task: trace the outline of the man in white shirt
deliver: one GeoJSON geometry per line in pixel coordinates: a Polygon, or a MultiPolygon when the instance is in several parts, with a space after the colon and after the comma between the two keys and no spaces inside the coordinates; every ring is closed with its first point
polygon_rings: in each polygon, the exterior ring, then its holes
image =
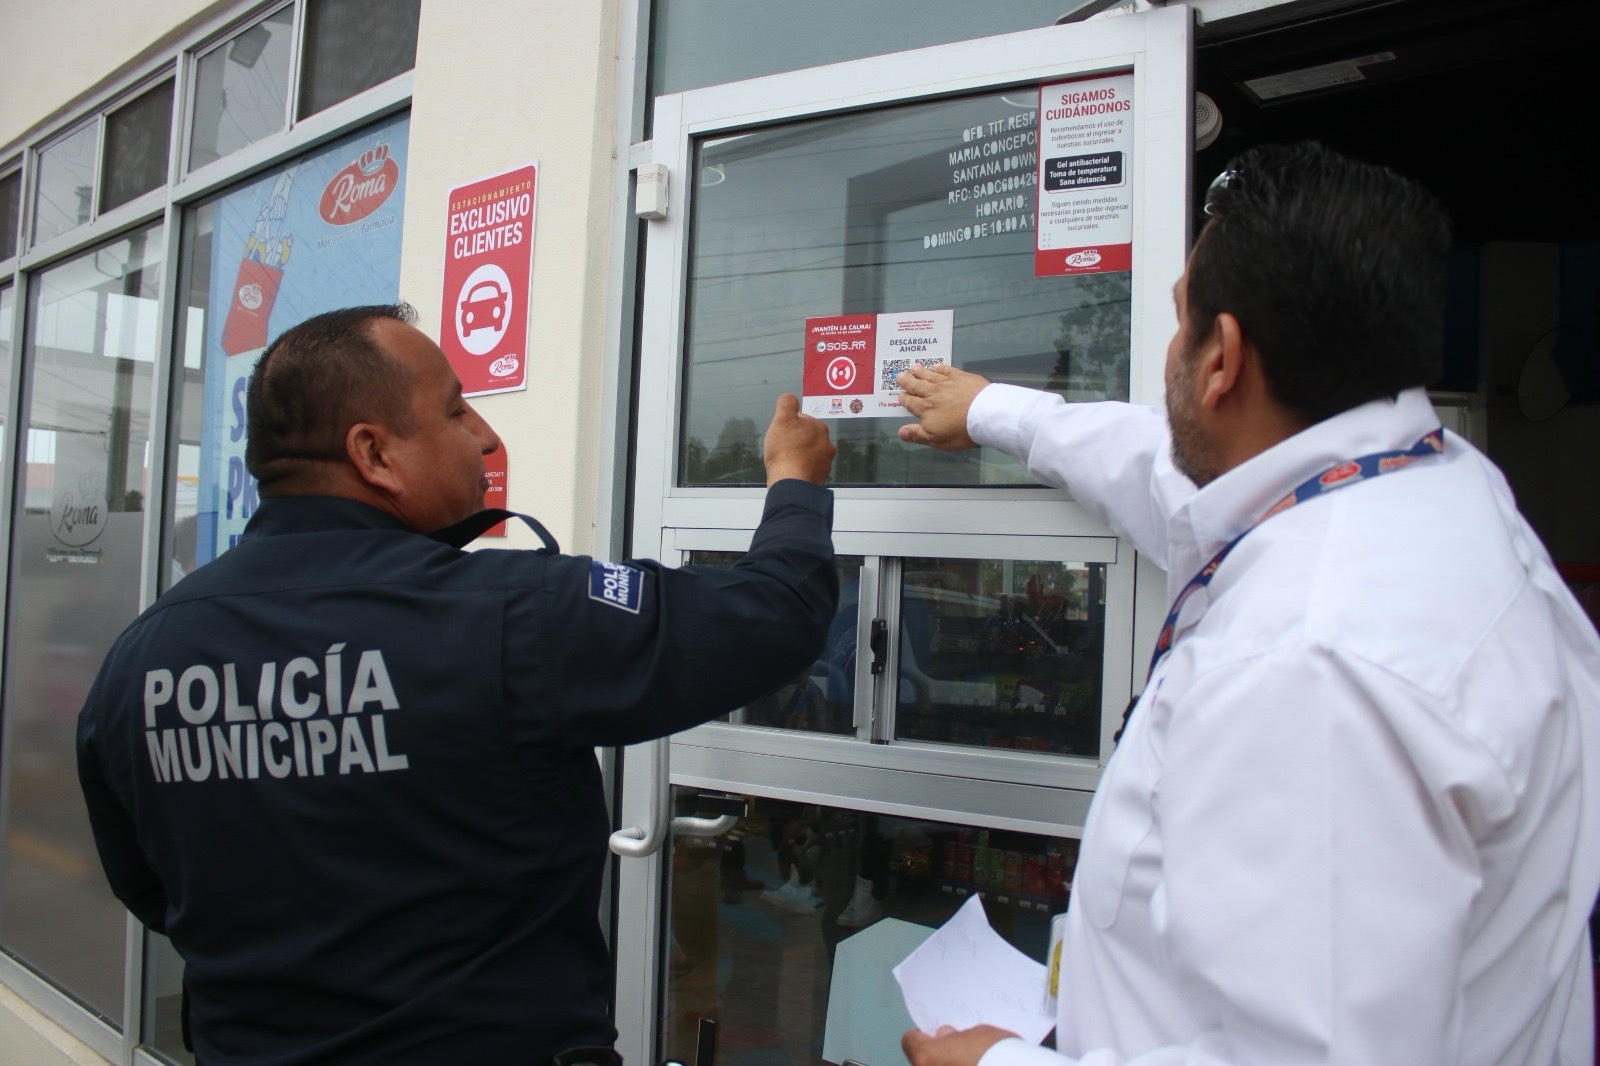
{"type": "Polygon", "coordinates": [[[1232,1063],[1466,1064],[1594,1062],[1594,996],[1587,920],[1600,883],[1600,642],[1515,506],[1502,475],[1464,440],[1441,430],[1423,388],[1439,370],[1447,221],[1424,190],[1390,172],[1303,145],[1246,152],[1211,187],[1207,223],[1174,290],[1179,327],[1167,350],[1165,411],[1116,403],[1078,404],[941,366],[905,374],[906,440],[945,449],[998,446],[1097,513],[1169,572],[1169,615],[1151,673],[1098,790],[1085,828],[1060,963],[1057,1053],[1032,1046],[993,1026],[904,1037],[913,1066],[1232,1063]]]}

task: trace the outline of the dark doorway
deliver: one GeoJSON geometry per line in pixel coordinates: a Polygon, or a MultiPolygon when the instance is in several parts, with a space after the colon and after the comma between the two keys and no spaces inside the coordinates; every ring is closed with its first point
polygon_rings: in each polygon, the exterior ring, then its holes
{"type": "Polygon", "coordinates": [[[1469,437],[1505,471],[1521,507],[1563,569],[1573,574],[1600,564],[1600,403],[1600,198],[1590,162],[1597,130],[1596,45],[1600,43],[1600,7],[1589,0],[1382,0],[1253,29],[1240,18],[1201,28],[1196,55],[1196,89],[1214,100],[1223,123],[1214,143],[1197,151],[1194,173],[1195,220],[1205,188],[1233,155],[1255,144],[1311,139],[1418,179],[1438,196],[1452,217],[1455,243],[1451,264],[1445,379],[1436,384],[1435,406],[1452,409],[1469,437]]]}

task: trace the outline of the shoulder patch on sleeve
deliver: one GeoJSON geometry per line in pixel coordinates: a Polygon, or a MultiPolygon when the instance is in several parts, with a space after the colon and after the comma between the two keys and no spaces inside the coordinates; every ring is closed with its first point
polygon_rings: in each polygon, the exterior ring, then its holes
{"type": "Polygon", "coordinates": [[[589,599],[597,601],[636,614],[640,612],[644,571],[620,564],[593,560],[591,564],[589,583],[589,599]]]}

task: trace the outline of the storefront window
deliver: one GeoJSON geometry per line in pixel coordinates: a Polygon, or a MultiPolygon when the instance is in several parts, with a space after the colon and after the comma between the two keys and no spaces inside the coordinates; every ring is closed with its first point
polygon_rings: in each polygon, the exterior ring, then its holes
{"type": "MultiPolygon", "coordinates": [[[[720,719],[729,723],[838,735],[855,735],[856,729],[854,705],[858,633],[860,577],[863,561],[860,556],[836,556],[835,566],[841,591],[840,600],[821,655],[810,668],[790,679],[774,692],[720,719]]],[[[740,552],[692,552],[688,561],[693,564],[729,566],[740,557],[740,552]]]]}
{"type": "Polygon", "coordinates": [[[293,8],[285,7],[201,56],[196,65],[191,141],[188,164],[191,170],[216,160],[285,128],[293,38],[293,8]]]}
{"type": "MultiPolygon", "coordinates": [[[[754,797],[739,797],[746,813],[718,834],[673,836],[670,866],[668,942],[663,951],[666,994],[663,1047],[667,1058],[693,1063],[705,1020],[713,1022],[717,1061],[745,1063],[840,1062],[886,1063],[900,1061],[899,1036],[911,1026],[890,970],[974,894],[979,895],[989,924],[1013,947],[1042,963],[1048,946],[1050,915],[1064,911],[1078,851],[1077,840],[997,830],[754,797]]],[[[677,788],[676,810],[694,810],[698,796],[692,789],[677,788]]],[[[715,810],[726,806],[729,798],[718,795],[715,810]]]]}
{"type": "Polygon", "coordinates": [[[91,123],[46,147],[39,153],[36,178],[34,226],[32,236],[34,242],[45,241],[88,221],[92,215],[96,150],[97,124],[91,123]]]}
{"type": "Polygon", "coordinates": [[[108,1019],[122,1017],[126,912],[106,887],[76,779],[75,720],[97,668],[116,635],[138,612],[144,497],[148,485],[151,373],[158,345],[162,231],[156,226],[105,245],[37,275],[30,289],[25,357],[29,404],[23,411],[25,455],[13,524],[3,717],[6,772],[3,885],[0,889],[0,946],[108,1019]]]}
{"type": "Polygon", "coordinates": [[[21,171],[17,170],[0,177],[0,261],[17,255],[20,218],[20,205],[21,171]]]}
{"type": "Polygon", "coordinates": [[[1099,753],[1105,633],[1105,565],[1038,561],[911,558],[903,561],[901,597],[901,633],[896,738],[1092,757],[1099,753]]]}
{"type": "Polygon", "coordinates": [[[100,211],[107,211],[163,186],[166,182],[173,109],[173,82],[169,80],[106,115],[105,165],[102,169],[100,211]]]}
{"type": "Polygon", "coordinates": [[[1070,400],[1126,399],[1129,387],[1130,275],[1126,272],[1035,277],[1037,88],[1021,88],[798,123],[700,142],[694,167],[679,481],[693,486],[747,486],[764,484],[759,435],[777,391],[802,393],[812,414],[827,415],[838,452],[831,483],[842,486],[1035,485],[1023,465],[991,448],[949,454],[902,443],[896,435],[905,413],[876,405],[869,394],[892,387],[893,370],[934,356],[997,380],[1060,392],[1070,400]],[[885,332],[915,326],[906,339],[929,339],[929,346],[895,349],[907,358],[865,363],[850,391],[868,393],[864,408],[852,397],[824,396],[807,362],[832,331],[863,327],[885,332]]]}
{"type": "Polygon", "coordinates": [[[861,2],[857,0],[817,0],[801,4],[770,0],[655,0],[651,74],[653,94],[659,95],[825,64],[1047,26],[1085,0],[999,0],[989,3],[861,2]]]}
{"type": "Polygon", "coordinates": [[[4,461],[4,432],[7,415],[10,409],[10,383],[12,351],[12,335],[15,319],[15,289],[10,285],[0,287],[0,461],[4,461]]]}
{"type": "Polygon", "coordinates": [[[421,0],[307,0],[299,114],[303,119],[414,68],[421,0]]]}
{"type": "Polygon", "coordinates": [[[254,479],[244,470],[245,390],[255,363],[270,340],[308,317],[340,307],[393,302],[397,300],[409,119],[402,114],[191,209],[186,215],[180,285],[185,307],[178,338],[184,365],[175,377],[173,469],[168,520],[170,555],[164,585],[210,560],[238,539],[258,501],[254,479]]]}

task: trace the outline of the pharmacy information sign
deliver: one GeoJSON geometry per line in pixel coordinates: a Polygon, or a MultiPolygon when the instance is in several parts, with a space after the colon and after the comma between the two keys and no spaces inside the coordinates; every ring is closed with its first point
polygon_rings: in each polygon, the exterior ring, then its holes
{"type": "Polygon", "coordinates": [[[1034,274],[1039,277],[1132,270],[1132,150],[1134,122],[1133,75],[1122,74],[1041,85],[1039,102],[1038,203],[1034,274]]]}
{"type": "Polygon", "coordinates": [[[466,397],[526,389],[528,318],[536,201],[537,163],[530,164],[453,188],[448,192],[440,345],[460,379],[466,397]]]}
{"type": "Polygon", "coordinates": [[[830,316],[807,318],[805,325],[802,412],[818,418],[904,417],[896,375],[916,364],[951,363],[953,310],[940,310],[830,316]]]}

